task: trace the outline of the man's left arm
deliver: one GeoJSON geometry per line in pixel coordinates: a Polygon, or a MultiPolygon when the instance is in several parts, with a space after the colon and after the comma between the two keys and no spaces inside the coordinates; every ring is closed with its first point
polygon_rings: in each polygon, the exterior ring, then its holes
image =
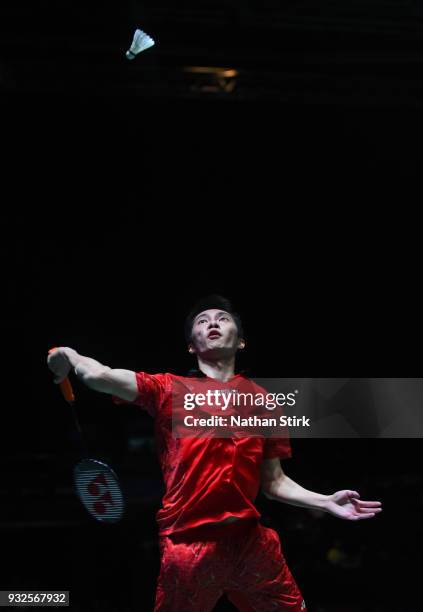
{"type": "Polygon", "coordinates": [[[261,487],[265,496],[271,499],[292,505],[307,508],[321,510],[347,520],[357,520],[371,518],[382,511],[381,502],[377,501],[362,501],[358,492],[350,490],[342,490],[329,495],[320,494],[305,489],[291,479],[283,472],[279,458],[264,459],[261,469],[261,487]]]}

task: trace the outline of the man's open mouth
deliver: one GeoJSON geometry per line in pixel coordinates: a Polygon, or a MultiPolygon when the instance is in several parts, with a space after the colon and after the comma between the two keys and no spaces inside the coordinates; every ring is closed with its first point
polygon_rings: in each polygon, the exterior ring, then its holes
{"type": "Polygon", "coordinates": [[[211,332],[208,334],[208,338],[212,339],[215,338],[221,337],[221,334],[218,332],[211,332]]]}

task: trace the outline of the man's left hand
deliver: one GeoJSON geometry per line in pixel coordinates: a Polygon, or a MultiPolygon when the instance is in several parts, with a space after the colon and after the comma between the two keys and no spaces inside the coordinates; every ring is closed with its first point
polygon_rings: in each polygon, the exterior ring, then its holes
{"type": "Polygon", "coordinates": [[[377,501],[362,501],[358,492],[349,490],[342,490],[328,496],[328,499],[324,506],[324,510],[340,518],[347,520],[358,520],[372,518],[382,511],[381,502],[377,501]]]}

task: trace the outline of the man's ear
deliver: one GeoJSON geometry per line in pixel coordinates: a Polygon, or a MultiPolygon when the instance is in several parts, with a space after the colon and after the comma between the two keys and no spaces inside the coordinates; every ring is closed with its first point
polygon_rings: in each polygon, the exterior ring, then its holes
{"type": "Polygon", "coordinates": [[[243,349],[244,349],[246,344],[245,340],[241,338],[238,343],[238,349],[242,350],[243,349]]]}
{"type": "Polygon", "coordinates": [[[195,349],[193,345],[191,344],[189,344],[188,347],[188,352],[191,354],[195,354],[195,349]]]}

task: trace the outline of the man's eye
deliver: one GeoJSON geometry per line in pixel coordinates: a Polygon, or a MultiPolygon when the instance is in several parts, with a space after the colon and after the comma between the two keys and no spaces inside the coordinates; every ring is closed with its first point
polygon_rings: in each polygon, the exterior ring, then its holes
{"type": "Polygon", "coordinates": [[[225,320],[229,321],[229,317],[225,316],[220,317],[221,320],[225,320]]]}
{"type": "Polygon", "coordinates": [[[205,319],[202,319],[196,322],[199,324],[202,323],[206,321],[205,319]]]}

